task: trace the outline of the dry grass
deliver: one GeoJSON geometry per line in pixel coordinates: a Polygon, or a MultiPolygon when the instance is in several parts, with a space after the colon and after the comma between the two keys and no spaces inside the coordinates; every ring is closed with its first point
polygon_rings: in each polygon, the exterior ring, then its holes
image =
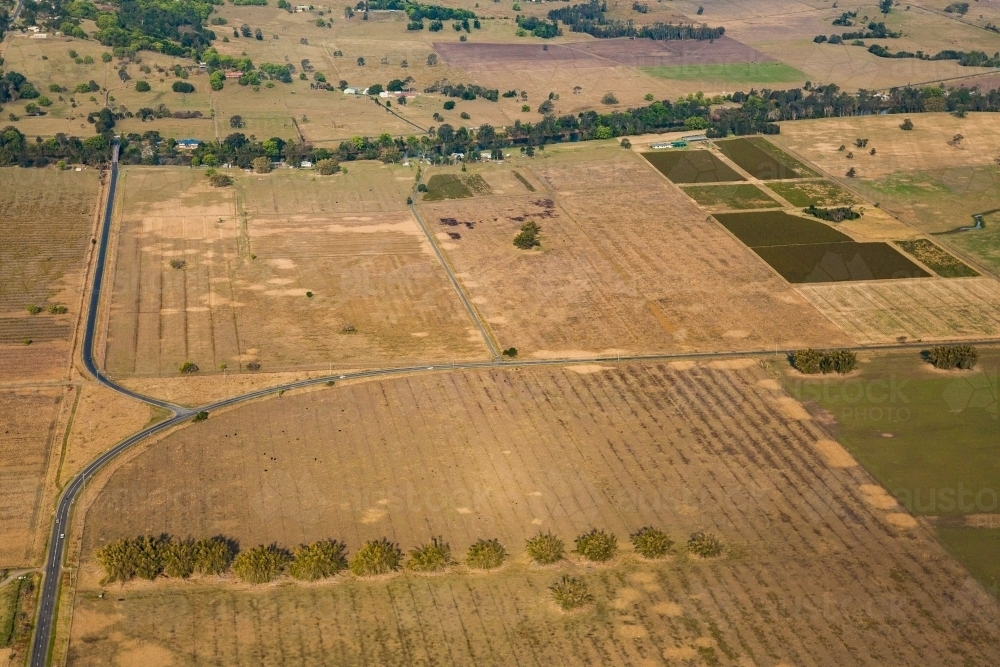
{"type": "Polygon", "coordinates": [[[590,146],[550,150],[530,163],[538,187],[536,193],[419,205],[420,216],[436,235],[465,288],[504,349],[512,345],[523,355],[546,357],[666,351],[741,349],[772,345],[779,341],[814,340],[826,344],[846,340],[756,257],[634,153],[613,147],[590,146]],[[541,228],[539,249],[524,253],[511,244],[524,220],[534,220],[541,228]],[[448,237],[454,230],[461,238],[448,237]]]}
{"type": "Polygon", "coordinates": [[[236,189],[212,189],[197,170],[139,168],[126,170],[121,186],[122,235],[119,243],[106,358],[108,370],[117,375],[172,375],[183,362],[192,361],[205,372],[240,372],[248,362],[259,362],[263,371],[340,366],[393,365],[410,361],[466,359],[482,355],[483,345],[414,220],[406,210],[399,181],[410,182],[409,170],[359,162],[350,166],[349,174],[321,179],[306,172],[281,171],[264,176],[239,176],[236,189]],[[186,264],[182,270],[170,269],[169,260],[184,257],[186,264]],[[357,333],[341,334],[350,323],[357,333]]]}
{"type": "Polygon", "coordinates": [[[0,536],[0,567],[35,564],[42,545],[36,543],[37,533],[47,531],[48,514],[43,507],[46,476],[53,456],[58,456],[61,433],[56,428],[63,395],[62,388],[40,388],[36,389],[6,390],[0,392],[0,536]]]}
{"type": "Polygon", "coordinates": [[[839,179],[851,167],[856,168],[859,179],[878,179],[894,173],[921,170],[938,170],[953,167],[965,167],[991,164],[1000,152],[1000,138],[995,131],[995,116],[989,113],[971,113],[961,120],[947,113],[922,113],[911,116],[915,128],[910,131],[899,130],[905,115],[850,117],[798,121],[783,123],[781,134],[770,137],[774,142],[793,151],[839,179]],[[852,143],[859,138],[870,140],[865,149],[852,148],[852,143]],[[958,146],[948,144],[957,133],[965,137],[958,146]],[[845,159],[848,151],[854,152],[854,159],[845,159]],[[876,155],[868,154],[872,147],[876,149],[876,155]],[[848,146],[843,152],[838,150],[840,145],[848,146]]]}
{"type": "Polygon", "coordinates": [[[193,429],[182,429],[122,466],[107,482],[86,518],[83,566],[69,648],[70,663],[83,665],[130,659],[141,650],[161,661],[211,661],[226,665],[302,662],[360,663],[377,642],[380,662],[603,664],[623,665],[711,649],[719,663],[828,661],[883,665],[887,650],[904,663],[952,664],[956,653],[985,664],[1000,659],[995,604],[921,527],[901,528],[865,499],[871,480],[859,467],[829,468],[815,446],[830,435],[753,363],[738,370],[691,365],[627,365],[584,375],[556,368],[469,371],[359,383],[255,404],[219,415],[193,429]],[[568,538],[598,525],[623,536],[653,522],[678,536],[708,529],[728,545],[721,560],[621,561],[593,572],[569,563],[555,567],[585,582],[596,605],[568,618],[550,602],[554,573],[515,561],[497,573],[447,573],[433,577],[396,574],[385,579],[277,587],[261,592],[206,581],[131,583],[115,595],[96,598],[98,572],[89,555],[98,544],[142,530],[212,534],[223,530],[244,544],[299,543],[336,535],[352,549],[383,535],[408,547],[440,533],[462,552],[482,534],[519,546],[540,528],[568,538]]]}
{"type": "Polygon", "coordinates": [[[858,283],[846,285],[814,285],[798,287],[799,292],[840,327],[854,340],[861,344],[895,342],[899,337],[924,341],[995,337],[1000,335],[1000,295],[996,281],[990,278],[967,278],[963,279],[929,279],[858,283]]]}

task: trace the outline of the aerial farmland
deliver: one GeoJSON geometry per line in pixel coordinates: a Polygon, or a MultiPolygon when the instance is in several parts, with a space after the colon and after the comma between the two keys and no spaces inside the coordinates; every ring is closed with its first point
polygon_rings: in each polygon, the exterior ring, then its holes
{"type": "Polygon", "coordinates": [[[256,0],[0,1],[0,665],[735,665],[995,665],[1000,659],[1000,490],[997,370],[1000,365],[1000,27],[1000,10],[989,3],[872,1],[849,6],[818,0],[577,2],[368,0],[340,7],[256,0]]]}

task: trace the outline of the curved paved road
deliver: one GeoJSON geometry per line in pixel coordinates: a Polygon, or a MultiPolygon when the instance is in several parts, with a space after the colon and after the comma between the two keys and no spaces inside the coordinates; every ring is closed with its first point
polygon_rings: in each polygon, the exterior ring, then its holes
{"type": "MultiPolygon", "coordinates": [[[[127,449],[151,436],[183,423],[198,411],[211,411],[275,394],[280,391],[301,388],[338,380],[379,377],[418,372],[458,370],[504,366],[518,367],[571,365],[575,364],[692,359],[719,359],[771,355],[788,351],[771,349],[756,349],[728,352],[713,352],[678,354],[661,354],[504,362],[499,360],[495,346],[460,287],[433,240],[431,242],[463,302],[479,328],[495,359],[491,361],[414,366],[378,369],[313,378],[259,390],[215,402],[195,409],[187,408],[141,395],[115,383],[98,369],[92,355],[103,278],[110,236],[111,223],[118,171],[118,146],[116,142],[91,298],[88,310],[82,357],[85,367],[102,385],[141,401],[172,411],[172,417],[140,431],[114,446],[84,468],[65,488],[59,500],[49,542],[49,551],[45,565],[39,610],[29,663],[31,667],[45,667],[48,663],[52,644],[62,567],[71,512],[74,503],[90,478],[127,449]]],[[[926,343],[911,343],[858,346],[853,349],[877,350],[926,348],[926,343]]],[[[964,343],[996,343],[998,339],[983,339],[964,343]]],[[[429,237],[429,232],[417,215],[417,220],[429,237]]]]}

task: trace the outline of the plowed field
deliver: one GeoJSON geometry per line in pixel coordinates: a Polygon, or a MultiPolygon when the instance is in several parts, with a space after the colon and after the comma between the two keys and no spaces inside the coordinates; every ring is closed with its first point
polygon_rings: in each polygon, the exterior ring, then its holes
{"type": "Polygon", "coordinates": [[[652,665],[699,659],[714,664],[990,664],[1000,659],[997,605],[909,514],[879,494],[871,479],[780,385],[750,361],[688,364],[466,371],[358,383],[278,398],[224,413],[175,433],[122,466],[109,480],[86,517],[84,562],[68,657],[75,666],[136,660],[233,665],[268,663],[652,665]],[[328,584],[249,588],[224,580],[130,584],[99,600],[93,548],[116,537],[161,531],[194,535],[231,534],[245,546],[274,540],[287,545],[334,535],[356,549],[361,540],[385,535],[408,547],[440,533],[460,552],[477,537],[499,537],[515,557],[499,572],[434,576],[397,575],[370,582],[342,576],[328,584]],[[628,533],[645,524],[659,525],[680,541],[697,528],[716,531],[728,546],[727,557],[713,562],[678,556],[654,563],[626,553],[609,566],[589,567],[575,559],[545,569],[526,565],[522,540],[541,528],[569,538],[595,525],[611,530],[624,542],[628,533]],[[595,597],[595,606],[567,616],[552,605],[546,588],[564,572],[584,577],[595,597]]]}
{"type": "Polygon", "coordinates": [[[55,379],[65,376],[73,328],[76,318],[99,192],[98,172],[91,169],[82,172],[4,168],[0,170],[0,210],[2,214],[2,235],[0,239],[0,381],[55,379]],[[64,314],[48,312],[49,306],[63,306],[69,311],[64,314]],[[28,306],[42,308],[36,315],[28,314],[28,306]]]}

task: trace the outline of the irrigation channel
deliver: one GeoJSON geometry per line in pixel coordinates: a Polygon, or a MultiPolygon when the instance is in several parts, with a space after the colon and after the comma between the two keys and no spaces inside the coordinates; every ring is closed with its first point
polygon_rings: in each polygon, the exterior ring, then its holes
{"type": "MultiPolygon", "coordinates": [[[[375,369],[317,377],[258,390],[193,408],[181,406],[139,394],[117,384],[97,367],[92,354],[111,231],[113,208],[117,182],[119,143],[115,141],[108,189],[81,353],[83,365],[96,381],[114,391],[170,412],[172,416],[132,435],[118,443],[91,462],[68,483],[60,495],[54,516],[43,573],[43,580],[29,663],[30,667],[47,667],[53,645],[59,591],[73,505],[84,489],[88,478],[92,478],[121,454],[140,442],[189,421],[199,412],[208,412],[275,395],[281,392],[340,381],[418,373],[439,372],[494,367],[558,366],[595,363],[617,363],[757,357],[788,354],[792,351],[774,348],[721,352],[657,354],[534,360],[502,360],[484,324],[467,298],[433,239],[413,207],[413,212],[447,273],[452,284],[483,337],[493,357],[492,361],[438,364],[375,369]]],[[[927,345],[917,342],[854,346],[858,350],[924,349],[927,345]]],[[[962,340],[966,344],[996,344],[998,339],[962,340]]]]}

